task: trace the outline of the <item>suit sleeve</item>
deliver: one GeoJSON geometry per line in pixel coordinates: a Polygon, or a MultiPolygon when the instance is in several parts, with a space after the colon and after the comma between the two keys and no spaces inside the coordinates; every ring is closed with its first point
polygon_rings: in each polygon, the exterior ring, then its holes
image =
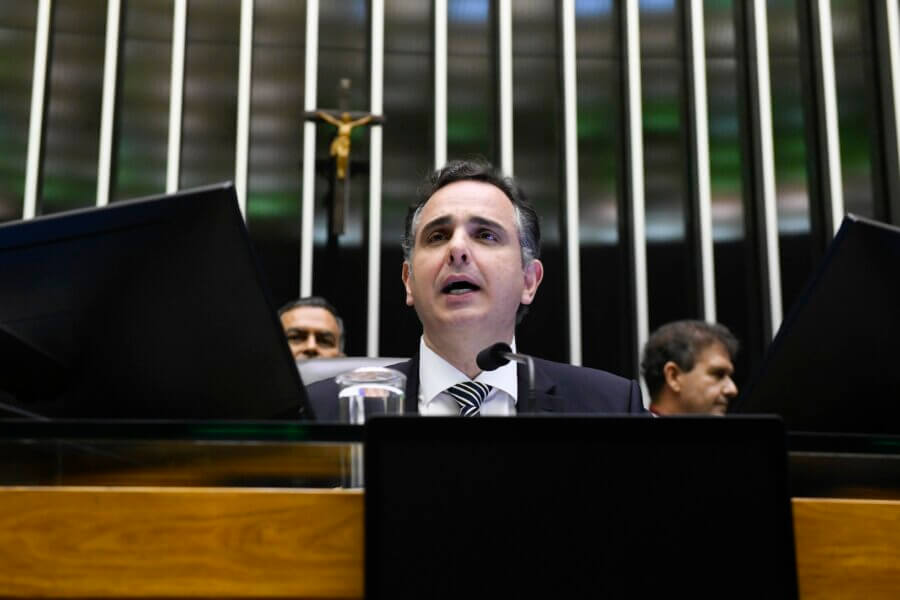
{"type": "Polygon", "coordinates": [[[330,378],[312,384],[306,387],[309,405],[312,409],[315,420],[321,422],[334,422],[338,420],[338,406],[337,399],[339,390],[334,378],[330,378]]]}
{"type": "Polygon", "coordinates": [[[646,412],[643,402],[641,388],[636,380],[632,379],[630,382],[630,389],[628,401],[628,413],[642,413],[646,412]]]}

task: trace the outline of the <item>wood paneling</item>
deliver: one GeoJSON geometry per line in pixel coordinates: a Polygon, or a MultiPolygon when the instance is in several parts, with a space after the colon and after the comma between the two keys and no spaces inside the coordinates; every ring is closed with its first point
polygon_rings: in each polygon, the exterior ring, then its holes
{"type": "Polygon", "coordinates": [[[835,599],[839,598],[894,599],[900,598],[900,501],[820,499],[794,498],[793,512],[797,561],[801,598],[805,600],[835,599]]]}
{"type": "Polygon", "coordinates": [[[58,488],[4,488],[0,494],[0,595],[7,597],[239,597],[358,598],[362,597],[363,507],[361,491],[206,488],[58,488]]]}
{"type": "MultiPolygon", "coordinates": [[[[218,598],[226,597],[361,598],[363,587],[363,496],[362,491],[222,488],[0,487],[0,597],[160,598],[167,597],[218,598]]],[[[793,505],[800,591],[804,600],[839,598],[900,598],[900,502],[794,498],[793,505]]]]}

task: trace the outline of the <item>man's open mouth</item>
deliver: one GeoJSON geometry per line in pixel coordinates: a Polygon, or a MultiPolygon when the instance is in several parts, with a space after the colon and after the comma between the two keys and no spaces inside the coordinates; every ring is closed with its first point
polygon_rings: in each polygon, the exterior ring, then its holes
{"type": "Polygon", "coordinates": [[[454,281],[443,287],[441,291],[446,294],[457,295],[473,291],[478,291],[480,287],[468,281],[454,281]]]}

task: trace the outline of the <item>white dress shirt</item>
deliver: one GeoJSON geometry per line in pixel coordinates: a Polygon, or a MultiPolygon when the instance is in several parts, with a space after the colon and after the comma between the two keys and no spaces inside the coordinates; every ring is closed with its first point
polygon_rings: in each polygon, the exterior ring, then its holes
{"type": "MultiPolygon", "coordinates": [[[[423,336],[420,340],[419,359],[419,390],[418,407],[420,415],[436,416],[459,415],[459,405],[455,399],[444,391],[448,388],[461,382],[472,381],[468,377],[428,347],[423,336]]],[[[516,363],[510,362],[493,371],[483,371],[473,380],[493,387],[481,406],[480,414],[486,416],[498,416],[515,415],[518,386],[516,363]]],[[[510,346],[515,353],[515,339],[510,346]]]]}

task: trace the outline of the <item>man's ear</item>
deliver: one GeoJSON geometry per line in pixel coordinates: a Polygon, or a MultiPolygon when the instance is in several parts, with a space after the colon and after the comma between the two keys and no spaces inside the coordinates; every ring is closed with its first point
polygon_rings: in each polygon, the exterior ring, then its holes
{"type": "Polygon", "coordinates": [[[522,304],[528,305],[532,303],[543,277],[543,266],[540,260],[534,259],[523,267],[524,281],[524,286],[520,302],[522,304]]]}
{"type": "Polygon", "coordinates": [[[406,302],[407,306],[414,306],[414,300],[412,290],[410,286],[411,270],[408,262],[404,261],[402,264],[402,279],[406,292],[406,302]]]}
{"type": "Polygon", "coordinates": [[[680,381],[680,376],[682,371],[678,365],[673,361],[667,361],[663,367],[663,372],[665,383],[673,392],[680,393],[681,388],[680,381]]]}

